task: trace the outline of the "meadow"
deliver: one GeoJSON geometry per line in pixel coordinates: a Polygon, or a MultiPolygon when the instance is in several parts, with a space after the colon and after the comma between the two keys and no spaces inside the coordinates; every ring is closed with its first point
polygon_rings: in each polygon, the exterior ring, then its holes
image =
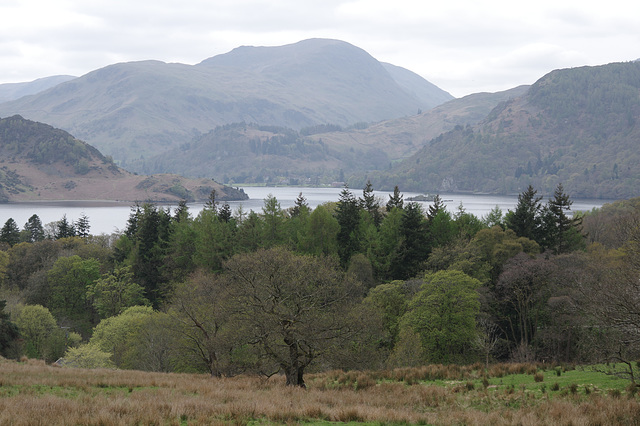
{"type": "Polygon", "coordinates": [[[200,374],[157,373],[103,369],[93,370],[55,367],[36,360],[11,361],[3,360],[0,364],[0,424],[23,425],[58,424],[114,425],[143,424],[174,425],[219,424],[326,424],[335,422],[381,424],[520,424],[524,425],[557,424],[587,425],[640,424],[640,401],[635,387],[629,386],[629,381],[595,371],[593,367],[568,367],[530,364],[497,364],[486,369],[481,366],[434,365],[381,371],[333,371],[308,375],[308,389],[285,386],[283,377],[275,376],[269,379],[251,376],[216,378],[200,374]]]}

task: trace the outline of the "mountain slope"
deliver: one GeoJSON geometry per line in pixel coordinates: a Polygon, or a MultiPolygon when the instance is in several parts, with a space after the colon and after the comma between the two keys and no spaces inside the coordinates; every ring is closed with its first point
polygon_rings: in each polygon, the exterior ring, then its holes
{"type": "MultiPolygon", "coordinates": [[[[333,123],[340,125],[381,120],[415,113],[419,109],[427,109],[438,102],[427,103],[412,93],[425,94],[418,86],[410,93],[393,79],[381,64],[361,49],[344,42],[333,40],[313,39],[286,46],[263,48],[242,47],[206,60],[195,66],[148,61],[111,65],[33,96],[0,104],[0,117],[16,114],[62,128],[97,147],[126,167],[134,161],[174,148],[219,125],[235,122],[243,122],[283,126],[297,129],[318,124],[333,123]]],[[[428,81],[416,78],[412,84],[433,87],[428,81]]]]}
{"type": "Polygon", "coordinates": [[[499,193],[518,193],[530,183],[545,194],[551,194],[557,183],[562,182],[566,190],[575,197],[626,198],[640,195],[640,151],[637,146],[640,139],[640,63],[631,62],[553,71],[536,82],[525,95],[501,104],[481,123],[475,126],[461,126],[432,140],[416,154],[376,179],[377,187],[389,187],[399,183],[402,189],[429,192],[464,191],[499,193]]]}
{"type": "Polygon", "coordinates": [[[38,93],[62,83],[76,78],[76,77],[65,75],[59,75],[39,79],[29,82],[0,84],[0,103],[21,98],[22,97],[38,93]]]}
{"type": "Polygon", "coordinates": [[[214,188],[221,199],[246,199],[246,195],[240,191],[225,187],[209,179],[192,180],[173,175],[138,176],[117,167],[110,158],[103,156],[97,149],[75,138],[66,132],[48,125],[24,119],[18,115],[0,120],[0,202],[47,200],[115,200],[132,202],[139,201],[154,201],[205,200],[214,188]]]}
{"type": "MultiPolygon", "coordinates": [[[[299,132],[287,128],[239,123],[221,126],[170,151],[143,160],[137,168],[146,173],[167,171],[193,177],[207,176],[225,182],[294,182],[329,183],[350,178],[354,175],[363,175],[375,170],[387,169],[390,163],[399,161],[415,153],[425,142],[460,123],[466,124],[479,122],[500,102],[523,93],[527,88],[522,87],[494,94],[478,94],[454,100],[421,114],[382,122],[374,125],[343,129],[335,125],[321,125],[303,129],[299,132]]],[[[365,182],[356,182],[357,187],[365,182]]]]}

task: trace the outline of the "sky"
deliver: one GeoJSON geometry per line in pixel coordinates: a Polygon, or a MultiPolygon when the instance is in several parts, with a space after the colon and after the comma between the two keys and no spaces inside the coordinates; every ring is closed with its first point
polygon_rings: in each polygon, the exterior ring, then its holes
{"type": "Polygon", "coordinates": [[[114,63],[153,59],[168,62],[194,64],[242,45],[273,46],[288,44],[310,38],[327,38],[343,40],[363,49],[376,59],[409,69],[456,97],[481,92],[494,92],[532,83],[554,69],[636,60],[640,57],[640,2],[625,0],[594,1],[588,0],[538,0],[534,2],[489,0],[225,0],[1,0],[0,5],[0,84],[30,81],[38,78],[64,74],[78,76],[114,63]]]}

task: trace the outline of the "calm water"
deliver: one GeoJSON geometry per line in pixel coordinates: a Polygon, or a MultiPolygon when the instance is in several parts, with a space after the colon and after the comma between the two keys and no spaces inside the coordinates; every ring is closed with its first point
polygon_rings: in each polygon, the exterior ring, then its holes
{"type": "MultiPolygon", "coordinates": [[[[120,231],[124,229],[131,210],[131,205],[111,202],[40,202],[0,204],[0,227],[9,218],[13,218],[21,229],[31,215],[37,214],[44,225],[59,220],[66,214],[68,221],[74,221],[84,214],[89,218],[92,234],[111,233],[120,231]]],[[[283,209],[293,206],[298,194],[302,192],[311,208],[328,201],[338,201],[342,188],[275,187],[245,187],[244,190],[251,199],[238,202],[228,202],[234,211],[241,205],[243,210],[261,212],[264,199],[270,194],[276,197],[283,209]]],[[[456,212],[461,202],[466,211],[480,217],[485,215],[496,206],[500,207],[505,214],[507,210],[514,208],[517,202],[517,196],[464,195],[458,194],[440,194],[449,212],[456,212]]],[[[594,207],[599,207],[611,200],[574,200],[573,211],[590,210],[594,207]]],[[[202,203],[189,204],[191,214],[195,216],[203,207],[202,203]]],[[[385,204],[389,198],[390,192],[376,191],[376,194],[385,204]]],[[[404,192],[404,199],[418,195],[417,193],[404,192]]],[[[362,194],[362,190],[351,190],[359,198],[362,194]]],[[[426,207],[431,203],[419,202],[426,207]]]]}

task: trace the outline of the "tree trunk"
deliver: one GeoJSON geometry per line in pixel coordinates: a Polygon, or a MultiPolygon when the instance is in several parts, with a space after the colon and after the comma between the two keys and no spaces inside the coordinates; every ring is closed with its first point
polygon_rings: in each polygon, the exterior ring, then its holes
{"type": "Polygon", "coordinates": [[[298,386],[304,388],[306,388],[303,378],[304,368],[301,364],[299,359],[300,355],[297,342],[293,337],[285,337],[285,342],[289,348],[289,365],[283,366],[285,373],[287,386],[298,386]]]}

